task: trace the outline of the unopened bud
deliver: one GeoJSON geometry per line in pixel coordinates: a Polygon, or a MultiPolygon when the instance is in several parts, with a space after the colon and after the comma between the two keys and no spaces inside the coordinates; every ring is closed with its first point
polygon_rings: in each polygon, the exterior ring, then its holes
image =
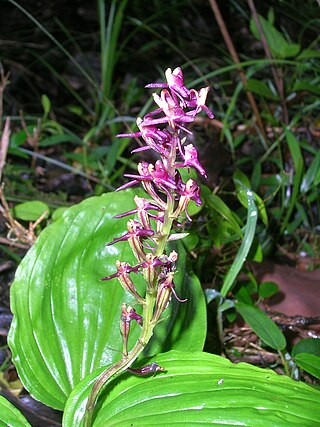
{"type": "Polygon", "coordinates": [[[152,363],[143,367],[139,369],[133,368],[127,368],[127,371],[136,375],[143,376],[145,376],[149,374],[153,374],[160,371],[161,372],[165,371],[165,369],[159,366],[156,362],[152,362],[152,363]]]}
{"type": "Polygon", "coordinates": [[[123,353],[127,355],[128,353],[128,338],[130,330],[130,325],[132,320],[136,320],[139,325],[142,325],[142,317],[136,313],[135,309],[130,306],[127,307],[125,303],[123,303],[122,306],[122,312],[120,320],[120,332],[122,337],[123,343],[123,353]]]}

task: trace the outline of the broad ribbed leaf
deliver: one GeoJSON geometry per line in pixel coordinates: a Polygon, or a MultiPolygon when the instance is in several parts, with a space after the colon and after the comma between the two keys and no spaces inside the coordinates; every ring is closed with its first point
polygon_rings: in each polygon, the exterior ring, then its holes
{"type": "Polygon", "coordinates": [[[27,420],[25,418],[18,409],[13,406],[9,401],[2,396],[0,396],[0,426],[7,427],[5,426],[14,427],[31,427],[27,420]]]}
{"type": "MultiPolygon", "coordinates": [[[[130,374],[125,374],[116,380],[102,394],[97,405],[93,427],[118,426],[167,426],[224,425],[261,426],[265,427],[314,426],[320,422],[320,409],[319,404],[320,392],[302,383],[295,382],[288,377],[277,375],[274,371],[262,369],[243,363],[235,365],[222,357],[205,353],[185,353],[173,351],[154,358],[160,366],[165,367],[166,371],[150,377],[141,378],[130,374]]],[[[63,422],[63,427],[79,427],[84,413],[87,397],[96,376],[92,375],[81,382],[71,394],[66,406],[63,422]]]]}
{"type": "MultiPolygon", "coordinates": [[[[116,279],[103,283],[99,279],[116,272],[115,263],[117,259],[135,264],[129,245],[125,242],[106,247],[107,243],[126,231],[127,218],[113,219],[114,215],[134,208],[133,198],[134,192],[130,190],[91,198],[65,211],[59,219],[43,231],[18,268],[11,292],[12,309],[14,317],[9,336],[9,343],[19,375],[24,386],[35,398],[57,409],[62,409],[72,389],[88,374],[98,368],[120,359],[122,347],[119,326],[122,302],[132,302],[132,297],[124,291],[116,279]]],[[[160,351],[166,351],[172,348],[191,350],[202,350],[206,333],[205,300],[198,280],[186,271],[186,254],[180,243],[178,270],[175,282],[177,293],[189,301],[181,305],[174,298],[166,313],[169,317],[155,329],[155,337],[145,354],[150,356],[160,351]]],[[[132,328],[131,345],[135,342],[139,333],[139,327],[132,328]]]]}

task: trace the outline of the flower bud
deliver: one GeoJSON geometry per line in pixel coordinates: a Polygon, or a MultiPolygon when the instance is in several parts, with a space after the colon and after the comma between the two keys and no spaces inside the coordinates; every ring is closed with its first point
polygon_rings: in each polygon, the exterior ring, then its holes
{"type": "Polygon", "coordinates": [[[152,363],[143,367],[139,369],[131,368],[127,368],[127,371],[136,375],[143,376],[145,376],[149,374],[153,374],[160,371],[161,372],[165,371],[165,369],[159,366],[156,362],[152,362],[152,363]]]}
{"type": "Polygon", "coordinates": [[[139,303],[144,304],[145,300],[139,295],[130,276],[130,272],[128,268],[126,267],[130,264],[123,262],[117,261],[116,264],[118,271],[118,272],[117,276],[120,283],[124,290],[130,292],[136,299],[139,303]]]}
{"type": "Polygon", "coordinates": [[[123,345],[123,352],[126,356],[128,353],[128,338],[130,330],[130,325],[132,320],[136,320],[139,325],[142,325],[142,317],[136,313],[135,309],[130,306],[128,306],[128,308],[124,302],[122,305],[122,314],[120,320],[120,332],[122,337],[123,345]]]}
{"type": "Polygon", "coordinates": [[[168,306],[169,303],[171,298],[173,285],[173,273],[168,273],[165,278],[158,286],[158,291],[157,295],[156,306],[154,314],[152,321],[153,323],[157,323],[159,320],[161,316],[168,306]]]}

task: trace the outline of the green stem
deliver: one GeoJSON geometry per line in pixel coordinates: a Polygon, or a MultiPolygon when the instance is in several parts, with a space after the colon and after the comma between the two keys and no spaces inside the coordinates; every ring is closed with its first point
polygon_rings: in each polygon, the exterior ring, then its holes
{"type": "Polygon", "coordinates": [[[285,370],[286,375],[290,377],[291,376],[290,374],[290,370],[288,362],[285,357],[282,351],[280,350],[278,350],[278,354],[279,354],[284,368],[285,370]]]}
{"type": "MultiPolygon", "coordinates": [[[[104,387],[115,377],[126,371],[140,355],[152,337],[154,328],[157,323],[153,321],[154,310],[157,298],[157,290],[152,286],[147,290],[143,307],[143,324],[140,336],[138,340],[130,352],[121,359],[120,361],[113,365],[101,374],[97,379],[92,389],[86,406],[86,410],[83,427],[91,427],[92,424],[94,408],[98,398],[104,387]]],[[[173,221],[174,201],[173,197],[167,197],[167,204],[161,235],[158,240],[155,255],[160,257],[164,252],[169,236],[173,221]]]]}
{"type": "Polygon", "coordinates": [[[116,376],[127,370],[138,357],[148,343],[153,334],[153,330],[155,326],[151,321],[156,300],[156,292],[151,293],[147,293],[143,310],[143,317],[144,321],[140,336],[132,350],[119,361],[101,374],[96,381],[89,397],[86,408],[86,413],[83,426],[88,427],[92,426],[92,418],[95,405],[98,398],[105,385],[109,382],[116,376]]]}

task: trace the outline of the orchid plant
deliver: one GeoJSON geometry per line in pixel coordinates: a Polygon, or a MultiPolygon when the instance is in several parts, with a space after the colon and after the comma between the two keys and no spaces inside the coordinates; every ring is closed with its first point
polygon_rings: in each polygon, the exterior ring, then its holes
{"type": "MultiPolygon", "coordinates": [[[[161,416],[161,425],[199,424],[252,425],[318,425],[320,414],[318,409],[319,391],[274,372],[245,364],[233,364],[225,358],[202,351],[205,335],[205,303],[199,281],[193,275],[183,271],[186,255],[182,245],[168,243],[186,237],[181,226],[186,217],[190,219],[188,203],[202,204],[199,187],[182,169],[195,169],[201,176],[207,176],[198,159],[197,149],[188,141],[188,126],[202,110],[212,119],[212,114],[205,105],[208,87],[197,91],[185,87],[181,68],[166,71],[167,83],[146,86],[162,89],[161,95],[153,94],[158,109],[137,120],[139,131],[118,137],[141,137],[145,144],[133,151],[153,150],[159,156],[154,165],[146,162],[138,163],[138,173],[125,175],[131,180],[122,189],[141,183],[145,192],[131,190],[89,198],[65,211],[61,217],[45,228],[20,264],[10,291],[13,317],[8,338],[13,360],[23,385],[34,398],[63,412],[62,426],[69,427],[120,425],[158,425],[161,416]],[[188,294],[189,302],[178,307],[184,292],[188,294]],[[130,195],[130,211],[120,214],[130,195]],[[114,326],[120,311],[120,335],[114,326]],[[108,285],[98,283],[106,268],[109,276],[102,278],[108,285]],[[117,278],[121,286],[114,287],[109,281],[117,278]],[[138,357],[143,368],[137,368],[134,364],[138,357]],[[140,356],[151,357],[149,362],[140,361],[140,356]],[[127,231],[123,232],[127,218],[130,214],[127,231]],[[113,232],[116,237],[105,247],[105,241],[113,238],[113,232]],[[146,378],[137,377],[154,373],[160,373],[146,378]],[[109,266],[115,262],[116,272],[109,266]]],[[[245,191],[248,203],[247,221],[242,244],[220,291],[221,301],[227,296],[250,248],[258,215],[253,192],[245,185],[241,186],[241,176],[236,181],[245,191]]],[[[236,308],[246,321],[254,318],[254,325],[261,325],[267,346],[283,351],[287,342],[278,328],[256,307],[237,301],[236,308]]],[[[5,399],[0,399],[0,424],[30,427],[26,419],[5,399]]],[[[314,369],[317,358],[313,353],[299,359],[314,369]]]]}
{"type": "Polygon", "coordinates": [[[179,254],[174,251],[167,253],[167,243],[185,237],[186,233],[176,233],[171,230],[180,230],[183,213],[191,220],[188,210],[189,201],[194,201],[197,205],[201,205],[200,188],[192,178],[184,183],[179,170],[183,168],[193,168],[206,178],[206,173],[199,161],[196,146],[186,143],[188,135],[192,132],[185,127],[193,122],[197,114],[203,111],[212,119],[213,115],[205,104],[209,87],[198,90],[188,89],[184,84],[184,78],[181,68],[178,67],[172,71],[169,67],[165,73],[167,83],[149,83],[146,88],[162,88],[160,95],[154,92],[153,97],[158,108],[136,121],[140,132],[125,134],[119,134],[118,137],[141,137],[145,145],[132,151],[137,152],[151,149],[160,157],[154,164],[143,161],[138,164],[138,174],[126,174],[130,181],[117,190],[124,189],[141,183],[149,198],[134,196],[136,208],[116,216],[118,218],[136,214],[138,219],[129,219],[126,234],[116,238],[107,245],[113,245],[120,241],[127,241],[137,261],[136,265],[132,266],[126,261],[116,261],[117,272],[101,279],[105,281],[117,278],[123,288],[133,295],[137,305],[142,305],[142,315],[138,314],[135,308],[123,303],[120,321],[120,330],[123,344],[122,359],[102,373],[95,383],[87,403],[85,426],[90,426],[95,405],[100,392],[110,380],[126,370],[139,375],[147,375],[164,369],[154,362],[140,369],[130,368],[151,339],[155,327],[161,321],[173,295],[180,302],[187,301],[179,298],[175,291],[174,279],[176,262],[179,254]],[[141,327],[140,336],[133,348],[129,350],[128,343],[131,322],[137,322],[141,327]],[[145,283],[145,292],[143,296],[138,292],[131,273],[143,275],[145,283]]]}

